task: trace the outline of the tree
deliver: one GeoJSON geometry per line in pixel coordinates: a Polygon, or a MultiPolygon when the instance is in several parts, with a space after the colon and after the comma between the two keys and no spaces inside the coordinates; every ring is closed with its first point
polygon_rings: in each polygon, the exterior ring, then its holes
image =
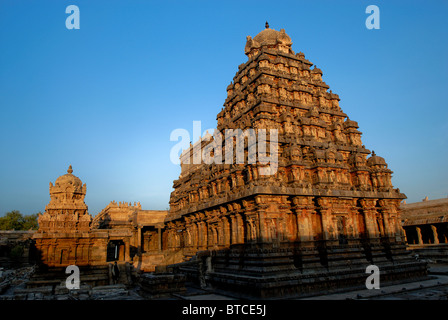
{"type": "Polygon", "coordinates": [[[38,228],[38,216],[40,213],[41,212],[29,215],[26,215],[22,218],[24,218],[24,222],[22,228],[24,230],[37,230],[38,228]]]}
{"type": "Polygon", "coordinates": [[[34,230],[38,229],[38,225],[37,220],[38,214],[35,214],[23,216],[18,210],[14,210],[7,213],[4,217],[0,217],[0,230],[28,230],[32,229],[34,230]]]}

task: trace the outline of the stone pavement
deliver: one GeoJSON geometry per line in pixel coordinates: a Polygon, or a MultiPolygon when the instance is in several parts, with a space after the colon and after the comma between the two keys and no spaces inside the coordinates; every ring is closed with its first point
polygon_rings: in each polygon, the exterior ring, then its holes
{"type": "Polygon", "coordinates": [[[448,265],[444,264],[429,264],[429,275],[431,279],[424,281],[412,282],[381,287],[381,282],[380,285],[380,289],[366,289],[340,293],[326,295],[322,295],[305,298],[300,300],[345,300],[349,299],[358,300],[447,300],[448,296],[448,265]]]}
{"type": "MultiPolygon", "coordinates": [[[[27,289],[25,285],[27,276],[31,270],[25,268],[14,272],[4,273],[2,279],[3,282],[8,281],[8,287],[0,293],[0,300],[142,300],[146,298],[141,296],[138,287],[127,287],[123,284],[92,287],[86,285],[82,285],[80,290],[68,291],[63,284],[54,288],[48,287],[32,288],[27,289]]],[[[423,281],[405,283],[396,285],[382,286],[380,285],[380,289],[367,289],[315,296],[299,299],[300,300],[448,300],[448,264],[429,264],[429,273],[430,279],[423,281]]],[[[179,293],[173,293],[153,300],[234,300],[234,298],[214,292],[213,290],[187,286],[185,292],[179,293]]]]}
{"type": "MultiPolygon", "coordinates": [[[[300,300],[447,300],[448,296],[448,264],[429,264],[429,280],[392,285],[382,287],[380,282],[380,289],[367,289],[344,292],[334,294],[320,295],[299,299],[300,300]]],[[[173,299],[192,300],[233,300],[233,298],[207,290],[197,288],[187,287],[187,292],[182,294],[174,294],[173,299]]]]}

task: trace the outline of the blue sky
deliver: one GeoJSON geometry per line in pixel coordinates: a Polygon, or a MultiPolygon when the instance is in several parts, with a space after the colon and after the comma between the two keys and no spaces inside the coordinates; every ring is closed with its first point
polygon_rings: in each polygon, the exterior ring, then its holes
{"type": "Polygon", "coordinates": [[[292,39],[294,52],[305,52],[305,57],[322,69],[324,80],[339,97],[342,110],[359,123],[363,142],[367,148],[384,157],[393,171],[392,183],[408,196],[407,202],[421,201],[425,196],[434,199],[448,196],[448,108],[446,95],[448,87],[448,2],[442,1],[211,1],[70,0],[40,1],[0,0],[0,215],[15,209],[27,214],[43,211],[49,200],[48,186],[72,164],[75,174],[87,184],[86,203],[94,216],[112,200],[129,202],[140,201],[144,209],[167,209],[173,180],[177,178],[181,168],[169,161],[170,150],[176,143],[168,139],[175,128],[183,128],[192,132],[193,121],[202,121],[203,130],[216,127],[216,117],[224,102],[227,87],[241,63],[247,62],[244,50],[247,35],[254,36],[263,29],[266,19],[274,30],[285,29],[292,39]],[[373,4],[380,8],[380,30],[369,30],[365,27],[366,7],[373,4]],[[78,5],[80,12],[80,30],[68,30],[65,25],[67,5],[78,5]]]}

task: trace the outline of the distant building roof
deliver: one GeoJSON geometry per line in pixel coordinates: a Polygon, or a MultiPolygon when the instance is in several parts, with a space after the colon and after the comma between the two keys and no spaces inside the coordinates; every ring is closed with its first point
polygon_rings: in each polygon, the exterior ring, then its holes
{"type": "Polygon", "coordinates": [[[448,222],[448,198],[437,199],[433,200],[428,200],[427,196],[423,201],[414,203],[404,204],[401,205],[402,212],[401,217],[403,226],[415,225],[430,224],[448,222]]]}

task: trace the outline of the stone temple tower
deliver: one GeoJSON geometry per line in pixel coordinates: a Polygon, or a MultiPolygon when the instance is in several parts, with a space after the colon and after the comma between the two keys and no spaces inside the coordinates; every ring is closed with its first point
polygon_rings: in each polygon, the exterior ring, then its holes
{"type": "Polygon", "coordinates": [[[106,249],[108,234],[99,232],[91,229],[91,224],[92,218],[88,212],[88,208],[84,201],[86,193],[86,185],[77,177],[73,173],[71,164],[67,171],[67,173],[57,178],[54,184],[50,182],[49,190],[50,192],[50,201],[46,207],[45,212],[38,217],[39,229],[34,235],[35,244],[40,256],[40,264],[49,267],[65,267],[71,264],[79,266],[98,265],[104,264],[106,260],[106,249]]]}
{"type": "Polygon", "coordinates": [[[39,216],[39,231],[44,232],[55,232],[72,233],[78,231],[86,231],[90,230],[91,216],[87,213],[88,208],[84,201],[86,193],[86,185],[77,177],[73,173],[72,167],[70,164],[67,174],[63,175],[56,179],[55,184],[50,181],[50,202],[46,207],[45,213],[39,216]]]}
{"type": "MultiPolygon", "coordinates": [[[[241,296],[270,297],[305,294],[318,290],[335,290],[348,286],[365,288],[366,267],[373,264],[379,267],[382,281],[396,281],[408,278],[417,278],[426,276],[426,266],[410,258],[405,246],[404,234],[400,224],[400,202],[407,197],[391,185],[392,172],[383,158],[363,146],[357,122],[350,119],[341,109],[339,96],[331,91],[322,78],[323,72],[306,59],[304,54],[293,52],[291,39],[284,30],[277,31],[266,25],[265,29],[253,38],[248,35],[245,50],[248,60],[240,66],[228,88],[223,110],[217,114],[217,130],[214,136],[196,143],[181,155],[182,169],[179,179],[174,181],[164,239],[165,249],[183,253],[184,260],[192,259],[181,267],[194,278],[201,278],[201,265],[207,265],[207,281],[215,288],[234,292],[241,296]],[[271,174],[262,174],[263,163],[246,158],[244,163],[185,163],[194,156],[194,146],[219,145],[225,154],[236,143],[234,138],[229,145],[217,138],[217,133],[224,135],[230,129],[246,132],[250,129],[275,130],[278,135],[276,152],[279,168],[271,174]],[[200,263],[206,256],[208,263],[200,263]]],[[[250,149],[250,141],[246,138],[245,156],[250,149]]],[[[273,140],[270,134],[266,139],[268,146],[273,140]]]]}

